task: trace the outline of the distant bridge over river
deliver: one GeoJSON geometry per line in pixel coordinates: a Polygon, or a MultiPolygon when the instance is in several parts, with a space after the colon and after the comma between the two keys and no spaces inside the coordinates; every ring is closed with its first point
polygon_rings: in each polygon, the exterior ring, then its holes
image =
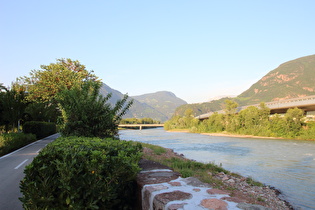
{"type": "MultiPolygon", "coordinates": [[[[297,107],[298,108],[304,110],[305,114],[309,113],[307,112],[315,111],[315,95],[311,95],[313,96],[308,96],[304,97],[281,100],[269,102],[264,103],[269,109],[270,107],[270,113],[273,114],[277,114],[275,113],[281,114],[285,113],[288,109],[297,107]]],[[[208,119],[214,112],[210,112],[198,116],[195,118],[202,120],[208,119]]],[[[238,112],[245,109],[250,106],[254,106],[259,107],[260,104],[253,104],[255,105],[242,106],[237,108],[237,112],[238,112]]],[[[218,113],[224,113],[224,110],[219,110],[218,113]]]]}
{"type": "Polygon", "coordinates": [[[151,128],[164,127],[164,124],[120,124],[119,127],[124,128],[137,128],[141,130],[143,129],[141,128],[151,128]]]}

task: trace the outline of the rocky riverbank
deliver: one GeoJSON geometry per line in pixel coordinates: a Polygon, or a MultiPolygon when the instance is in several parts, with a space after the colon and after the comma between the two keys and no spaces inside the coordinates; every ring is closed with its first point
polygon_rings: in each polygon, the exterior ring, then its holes
{"type": "MultiPolygon", "coordinates": [[[[263,185],[263,184],[256,182],[249,178],[243,177],[237,174],[226,173],[222,172],[218,173],[209,172],[206,173],[209,178],[217,180],[216,183],[212,183],[208,183],[214,188],[218,188],[226,192],[233,197],[233,202],[246,203],[255,204],[263,206],[272,209],[282,210],[293,209],[291,205],[283,199],[280,192],[276,189],[272,187],[263,185]],[[220,184],[217,183],[218,181],[220,184]]],[[[183,155],[175,153],[170,149],[165,148],[166,152],[164,153],[157,154],[151,149],[145,147],[143,151],[144,153],[144,157],[158,162],[162,162],[166,159],[178,158],[189,161],[194,161],[186,159],[183,155]]]]}

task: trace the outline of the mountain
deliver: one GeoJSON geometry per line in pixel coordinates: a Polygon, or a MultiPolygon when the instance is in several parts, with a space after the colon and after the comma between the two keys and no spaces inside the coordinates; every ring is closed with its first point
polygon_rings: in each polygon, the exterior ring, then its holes
{"type": "Polygon", "coordinates": [[[165,115],[169,120],[172,116],[176,108],[181,105],[187,104],[187,102],[177,97],[174,93],[166,91],[158,91],[160,92],[146,94],[138,96],[133,96],[131,97],[142,103],[144,103],[152,107],[156,110],[165,115]]]}
{"type": "Polygon", "coordinates": [[[315,55],[311,55],[305,57],[299,58],[282,64],[277,68],[271,71],[258,81],[254,84],[247,90],[237,97],[248,104],[258,103],[262,101],[266,102],[284,99],[294,98],[306,96],[315,94],[315,55]]]}
{"type": "Polygon", "coordinates": [[[183,115],[186,109],[192,108],[196,116],[207,112],[220,110],[226,99],[232,99],[240,105],[246,105],[257,104],[261,102],[266,102],[312,95],[315,95],[315,55],[310,55],[286,62],[268,73],[258,81],[252,85],[249,89],[245,91],[238,96],[233,98],[223,98],[219,100],[197,104],[192,104],[181,106],[176,109],[175,114],[179,115],[183,115]]]}
{"type": "MultiPolygon", "coordinates": [[[[158,121],[164,122],[170,118],[174,112],[177,107],[183,104],[188,104],[184,101],[175,96],[172,92],[162,91],[161,92],[153,93],[130,97],[130,98],[134,100],[134,103],[124,117],[125,118],[144,118],[148,117],[158,121]]],[[[105,96],[109,93],[112,93],[112,97],[110,98],[109,103],[113,105],[119,100],[123,98],[123,94],[116,90],[103,83],[103,84],[100,90],[101,95],[105,96]]]]}

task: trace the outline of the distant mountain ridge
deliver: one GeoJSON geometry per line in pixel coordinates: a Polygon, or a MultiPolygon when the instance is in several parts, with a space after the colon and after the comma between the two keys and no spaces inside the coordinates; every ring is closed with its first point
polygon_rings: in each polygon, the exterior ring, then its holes
{"type": "Polygon", "coordinates": [[[285,99],[301,97],[315,94],[315,55],[310,55],[286,62],[282,64],[277,68],[271,71],[258,81],[254,84],[247,90],[238,96],[237,98],[243,99],[246,104],[257,103],[264,100],[264,102],[285,99]]]}
{"type": "Polygon", "coordinates": [[[236,97],[230,98],[226,98],[198,104],[189,104],[178,107],[175,112],[176,115],[183,115],[186,109],[192,109],[195,115],[199,115],[204,113],[217,111],[221,109],[226,99],[232,99],[240,105],[250,105],[259,103],[279,100],[284,99],[294,98],[312,95],[315,95],[315,55],[311,55],[289,61],[282,64],[278,67],[268,73],[248,89],[236,97]]]}
{"type": "Polygon", "coordinates": [[[176,108],[181,105],[187,104],[187,102],[177,97],[174,93],[166,91],[158,91],[160,92],[146,94],[137,96],[133,96],[131,97],[142,103],[144,103],[152,107],[156,110],[165,115],[169,120],[172,116],[176,108]]]}
{"type": "MultiPolygon", "coordinates": [[[[184,104],[187,104],[187,102],[177,97],[174,93],[166,91],[158,91],[160,92],[146,94],[137,96],[131,96],[130,98],[134,100],[134,102],[132,106],[123,118],[144,118],[148,117],[158,121],[164,122],[169,119],[170,119],[174,112],[177,107],[184,104]]],[[[122,99],[123,94],[117,90],[113,89],[107,85],[103,83],[103,84],[100,90],[101,95],[105,96],[109,93],[112,93],[112,96],[109,101],[112,105],[116,103],[118,99],[122,99]]]]}

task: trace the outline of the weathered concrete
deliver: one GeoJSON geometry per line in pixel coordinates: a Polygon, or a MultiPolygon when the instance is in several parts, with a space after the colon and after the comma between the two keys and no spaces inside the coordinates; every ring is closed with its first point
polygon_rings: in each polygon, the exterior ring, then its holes
{"type": "Polygon", "coordinates": [[[149,167],[143,169],[137,176],[138,192],[138,209],[147,210],[177,210],[181,209],[185,210],[212,209],[260,209],[262,210],[269,209],[262,206],[244,203],[243,200],[236,197],[231,197],[228,192],[221,190],[211,188],[210,184],[203,183],[199,180],[193,177],[185,178],[181,178],[178,173],[174,172],[167,167],[155,162],[146,165],[149,167]],[[161,169],[156,168],[160,165],[161,169]]]}

